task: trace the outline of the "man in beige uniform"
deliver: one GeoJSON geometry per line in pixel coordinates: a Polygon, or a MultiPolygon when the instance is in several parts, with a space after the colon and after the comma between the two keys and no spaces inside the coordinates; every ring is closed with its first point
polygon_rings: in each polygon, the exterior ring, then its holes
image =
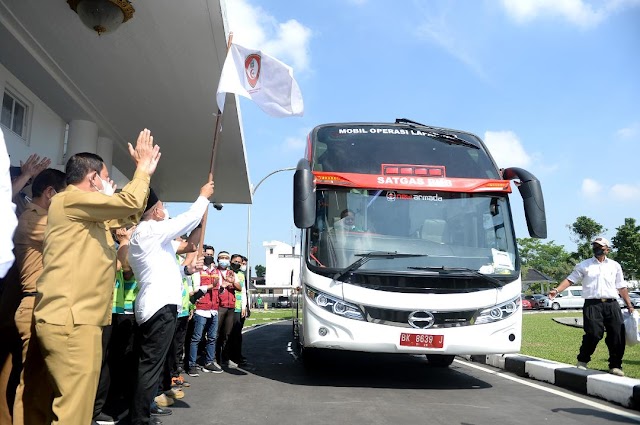
{"type": "MultiPolygon", "coordinates": [[[[101,327],[110,324],[116,252],[108,227],[122,227],[128,222],[137,222],[142,213],[149,190],[150,176],[154,173],[160,157],[159,147],[154,145],[149,131],[145,129],[140,133],[135,150],[129,144],[129,151],[137,167],[132,180],[116,195],[106,168],[99,155],[87,153],[77,154],[70,158],[66,167],[67,189],[53,198],[48,214],[48,222],[44,242],[44,271],[37,283],[36,306],[34,310],[35,330],[54,393],[51,409],[53,416],[52,424],[73,425],[87,425],[91,422],[101,363],[101,327]],[[118,222],[107,223],[110,219],[118,222]]],[[[25,424],[31,424],[29,406],[25,404],[25,424]]]]}
{"type": "MultiPolygon", "coordinates": [[[[33,198],[31,202],[27,204],[25,211],[21,214],[14,238],[16,260],[20,273],[21,295],[21,302],[15,314],[15,323],[22,345],[22,364],[24,365],[30,341],[37,280],[41,276],[43,269],[42,253],[44,236],[47,223],[47,213],[52,197],[64,190],[67,186],[64,173],[55,169],[46,169],[37,175],[33,182],[32,189],[33,198]]],[[[20,384],[17,388],[13,408],[13,425],[20,425],[24,424],[22,396],[24,388],[24,368],[20,380],[20,384]]],[[[44,363],[32,362],[29,372],[33,374],[35,379],[41,379],[44,372],[44,363]]],[[[46,391],[51,391],[45,384],[38,386],[46,391]]],[[[33,396],[40,396],[36,391],[33,396]]],[[[31,348],[37,350],[36,346],[31,348]]]]}

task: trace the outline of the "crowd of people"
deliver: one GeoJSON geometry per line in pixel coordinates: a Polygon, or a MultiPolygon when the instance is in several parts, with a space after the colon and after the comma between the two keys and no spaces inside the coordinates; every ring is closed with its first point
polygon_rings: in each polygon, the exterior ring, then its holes
{"type": "Polygon", "coordinates": [[[131,181],[118,191],[101,157],[92,153],[76,153],[67,162],[65,172],[49,168],[50,161],[33,155],[10,177],[18,222],[13,239],[15,262],[0,283],[0,330],[3,340],[0,381],[0,423],[83,425],[114,422],[137,424],[161,423],[159,416],[171,414],[169,406],[186,395],[182,388],[189,385],[184,376],[196,377],[201,373],[218,373],[247,363],[242,354],[242,329],[248,310],[245,276],[247,257],[220,250],[216,258],[213,246],[201,244],[202,222],[214,191],[214,181],[205,182],[197,198],[187,211],[170,219],[168,211],[149,184],[162,154],[147,128],[139,133],[135,148],[129,143],[129,152],[137,168],[131,181]],[[22,194],[25,185],[31,186],[31,198],[22,194]]]}

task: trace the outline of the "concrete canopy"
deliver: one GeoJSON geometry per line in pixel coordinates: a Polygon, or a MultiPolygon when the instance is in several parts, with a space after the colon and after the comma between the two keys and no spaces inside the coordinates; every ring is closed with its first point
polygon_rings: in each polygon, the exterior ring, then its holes
{"type": "MultiPolygon", "coordinates": [[[[224,10],[220,0],[200,0],[178,1],[172,0],[132,1],[136,10],[132,18],[113,33],[100,36],[85,27],[65,0],[0,0],[0,50],[3,64],[65,121],[80,119],[97,122],[100,134],[114,141],[113,164],[128,177],[132,177],[134,166],[127,152],[127,142],[133,142],[142,128],[149,128],[162,152],[161,162],[151,184],[163,200],[172,202],[193,201],[208,175],[217,108],[215,94],[226,53],[226,38],[224,10]]],[[[229,95],[226,101],[214,174],[216,185],[214,202],[251,203],[251,197],[240,115],[235,96],[229,95]]]]}

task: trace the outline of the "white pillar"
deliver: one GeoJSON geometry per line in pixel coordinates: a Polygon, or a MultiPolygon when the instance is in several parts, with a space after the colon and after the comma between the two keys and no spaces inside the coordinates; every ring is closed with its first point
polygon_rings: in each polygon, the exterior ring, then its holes
{"type": "Polygon", "coordinates": [[[110,176],[112,172],[113,148],[113,142],[110,138],[101,136],[97,140],[97,149],[96,153],[103,158],[104,163],[108,171],[110,176]]]}
{"type": "Polygon", "coordinates": [[[76,153],[84,152],[97,153],[98,129],[96,123],[84,120],[72,120],[69,124],[67,146],[65,160],[67,160],[76,153]]]}

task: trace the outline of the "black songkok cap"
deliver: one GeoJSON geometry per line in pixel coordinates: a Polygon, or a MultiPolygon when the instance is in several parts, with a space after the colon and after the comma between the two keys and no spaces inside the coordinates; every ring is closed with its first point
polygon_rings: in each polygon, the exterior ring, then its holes
{"type": "Polygon", "coordinates": [[[149,191],[149,196],[144,211],[145,213],[151,208],[156,205],[159,200],[159,199],[152,188],[150,186],[149,191]]]}

